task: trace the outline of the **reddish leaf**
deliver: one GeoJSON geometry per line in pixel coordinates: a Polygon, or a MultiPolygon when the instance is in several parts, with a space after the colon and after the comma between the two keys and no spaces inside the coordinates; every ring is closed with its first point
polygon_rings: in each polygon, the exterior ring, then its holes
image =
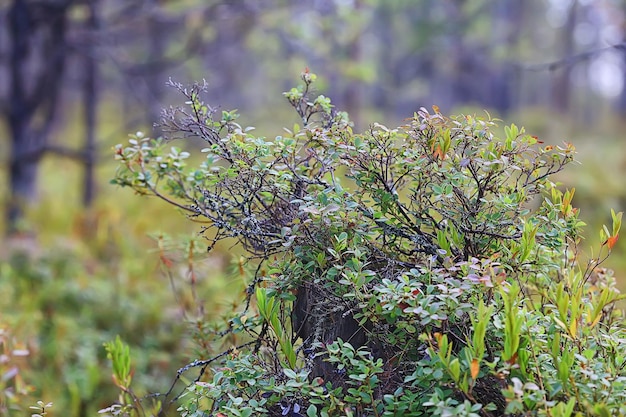
{"type": "Polygon", "coordinates": [[[434,147],[433,153],[433,157],[436,159],[440,159],[441,160],[445,159],[445,154],[444,156],[443,150],[440,144],[436,144],[434,147]]]}
{"type": "Polygon", "coordinates": [[[618,239],[619,235],[620,234],[616,234],[616,235],[609,237],[606,242],[609,250],[611,250],[614,246],[618,239]]]}
{"type": "Polygon", "coordinates": [[[516,363],[518,356],[517,352],[515,352],[510,359],[509,358],[506,362],[510,364],[510,365],[514,365],[516,363]]]}

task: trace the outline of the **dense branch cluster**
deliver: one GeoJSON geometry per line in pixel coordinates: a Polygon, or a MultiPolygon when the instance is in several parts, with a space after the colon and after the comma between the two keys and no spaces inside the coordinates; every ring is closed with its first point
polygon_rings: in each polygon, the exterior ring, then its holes
{"type": "MultiPolygon", "coordinates": [[[[616,325],[612,306],[617,297],[609,276],[589,287],[588,282],[601,259],[581,273],[575,254],[582,223],[571,203],[573,192],[560,192],[549,179],[574,159],[574,147],[546,145],[512,124],[499,139],[495,121],[472,116],[444,117],[435,105],[432,112],[422,108],[397,129],[374,124],[363,134],[354,134],[346,114],[336,111],[326,96],[311,97],[315,74],[302,73],[303,85],[284,94],[304,123],[269,141],[238,125],[236,112],[221,111],[202,102],[203,84],[188,88],[172,83],[187,99],[188,108],[166,110],[161,127],[167,138],[198,137],[207,143],[205,159],[198,168],[187,168],[189,154],[138,134],[125,146],[117,145],[116,156],[121,163],[114,182],[171,203],[202,224],[210,249],[223,239],[237,239],[258,267],[247,291],[246,311],[238,312],[225,331],[246,333],[254,343],[248,354],[227,364],[232,373],[213,372],[213,383],[191,385],[194,396],[211,398],[213,410],[238,410],[230,396],[238,395],[245,409],[282,416],[307,405],[308,416],[349,410],[355,415],[416,415],[431,407],[453,410],[455,404],[488,415],[517,409],[510,404],[520,396],[514,381],[549,377],[536,365],[546,360],[558,368],[563,358],[530,356],[525,346],[567,346],[562,339],[553,339],[554,326],[536,341],[527,333],[531,325],[548,326],[556,308],[569,339],[592,340],[592,331],[565,324],[574,320],[616,325]],[[576,288],[579,303],[596,303],[592,310],[567,311],[561,295],[576,288]],[[247,390],[238,386],[242,373],[263,380],[247,390]],[[520,311],[525,308],[536,324],[531,324],[520,311]],[[290,392],[288,387],[305,387],[309,391],[290,392]],[[228,380],[238,387],[229,391],[228,380]],[[258,312],[250,318],[251,305],[258,312]]],[[[614,232],[605,232],[609,251],[617,238],[622,215],[614,215],[614,232]]],[[[568,399],[555,394],[553,401],[568,399]]]]}

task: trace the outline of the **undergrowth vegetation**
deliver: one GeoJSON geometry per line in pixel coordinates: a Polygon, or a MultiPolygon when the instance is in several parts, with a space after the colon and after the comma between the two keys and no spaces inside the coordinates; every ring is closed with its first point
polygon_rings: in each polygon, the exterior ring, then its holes
{"type": "Polygon", "coordinates": [[[119,334],[137,355],[133,363],[136,388],[141,395],[164,389],[181,363],[199,355],[195,346],[188,338],[190,320],[202,324],[205,320],[214,319],[231,306],[227,301],[236,298],[222,295],[228,293],[239,294],[243,287],[239,277],[230,286],[215,271],[224,269],[213,259],[197,259],[197,254],[206,250],[193,238],[172,238],[157,234],[139,244],[132,236],[110,233],[104,219],[100,219],[105,230],[98,236],[57,243],[55,247],[24,247],[14,244],[12,255],[2,261],[0,270],[0,416],[25,416],[29,406],[40,399],[55,403],[46,415],[95,415],[118,395],[112,383],[104,343],[119,334]],[[195,277],[193,289],[189,281],[190,275],[195,277]],[[204,310],[205,303],[211,306],[204,310]]]}
{"type": "Polygon", "coordinates": [[[128,144],[114,148],[119,167],[113,183],[168,202],[196,222],[210,250],[223,241],[234,242],[247,253],[240,265],[242,275],[249,271],[247,289],[228,320],[213,327],[197,326],[196,341],[205,354],[179,371],[170,391],[145,399],[133,392],[129,349],[119,340],[106,346],[121,393],[118,402],[105,411],[112,415],[152,415],[171,412],[186,416],[224,415],[359,416],[622,415],[626,413],[626,329],[621,311],[614,307],[620,296],[611,272],[602,265],[617,242],[622,215],[612,212],[612,226],[602,228],[600,245],[589,261],[582,261],[579,248],[583,224],[572,202],[574,190],[561,190],[553,177],[575,159],[573,145],[549,146],[512,124],[499,137],[494,134],[496,121],[467,115],[446,118],[437,108],[421,109],[397,129],[374,123],[366,133],[354,134],[347,114],[337,111],[326,96],[312,94],[315,74],[302,73],[302,85],[284,94],[302,121],[273,139],[256,136],[253,129],[238,125],[236,112],[218,111],[202,101],[203,87],[174,85],[186,98],[187,107],[168,110],[161,127],[166,139],[158,141],[137,133],[128,144]],[[197,136],[206,142],[205,159],[199,166],[188,165],[189,153],[170,146],[169,140],[197,136]]]}

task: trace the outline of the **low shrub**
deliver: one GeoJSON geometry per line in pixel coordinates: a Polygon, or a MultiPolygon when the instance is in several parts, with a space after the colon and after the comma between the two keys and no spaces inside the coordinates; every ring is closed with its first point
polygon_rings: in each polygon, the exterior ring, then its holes
{"type": "MultiPolygon", "coordinates": [[[[162,413],[178,399],[177,412],[184,416],[226,415],[357,416],[626,415],[626,327],[615,302],[623,297],[616,289],[612,274],[601,266],[618,239],[622,213],[613,213],[613,226],[602,230],[602,245],[587,264],[578,259],[583,224],[571,203],[575,190],[562,190],[550,179],[575,159],[573,145],[547,146],[515,125],[507,126],[502,137],[494,136],[495,120],[467,115],[451,117],[422,108],[397,129],[374,123],[365,133],[353,133],[347,114],[337,111],[327,97],[313,94],[315,74],[303,72],[301,86],[284,93],[302,121],[273,139],[258,136],[238,124],[236,112],[218,111],[201,100],[203,86],[185,87],[173,84],[186,98],[188,107],[167,110],[162,123],[165,141],[134,135],[128,144],[114,148],[119,167],[113,183],[168,202],[199,224],[210,251],[219,241],[235,242],[247,251],[246,266],[252,270],[244,302],[222,329],[206,334],[206,345],[218,343],[224,336],[238,344],[211,359],[195,361],[179,371],[177,381],[187,381],[184,391],[160,396],[162,413]],[[206,160],[198,167],[187,166],[188,153],[168,146],[171,139],[195,136],[206,142],[206,160]],[[183,378],[192,368],[201,371],[195,378],[183,378]]],[[[119,405],[118,414],[140,411],[128,398],[119,405]]]]}

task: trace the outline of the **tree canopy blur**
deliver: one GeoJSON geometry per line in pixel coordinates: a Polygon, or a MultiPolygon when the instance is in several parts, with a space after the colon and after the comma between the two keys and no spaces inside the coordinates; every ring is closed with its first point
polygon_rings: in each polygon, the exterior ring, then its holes
{"type": "Polygon", "coordinates": [[[524,109],[537,107],[584,119],[586,123],[598,122],[608,112],[626,113],[626,91],[624,87],[623,21],[626,6],[621,2],[551,0],[540,2],[466,0],[433,1],[319,0],[310,3],[278,0],[193,1],[6,0],[0,3],[0,96],[2,100],[4,161],[8,172],[6,230],[17,231],[24,207],[36,201],[39,163],[47,153],[72,158],[84,165],[83,205],[90,206],[97,190],[93,173],[101,149],[109,144],[99,132],[105,106],[118,112],[109,131],[118,133],[155,123],[162,104],[168,102],[165,84],[170,76],[180,81],[208,80],[210,97],[226,108],[237,106],[243,111],[254,109],[260,121],[275,113],[271,92],[282,88],[307,65],[321,74],[322,88],[330,93],[339,107],[349,112],[358,129],[364,129],[361,114],[372,112],[395,121],[409,116],[422,105],[437,104],[444,112],[464,105],[487,109],[502,117],[524,109]],[[62,133],[68,124],[83,130],[71,144],[62,133]]]}

